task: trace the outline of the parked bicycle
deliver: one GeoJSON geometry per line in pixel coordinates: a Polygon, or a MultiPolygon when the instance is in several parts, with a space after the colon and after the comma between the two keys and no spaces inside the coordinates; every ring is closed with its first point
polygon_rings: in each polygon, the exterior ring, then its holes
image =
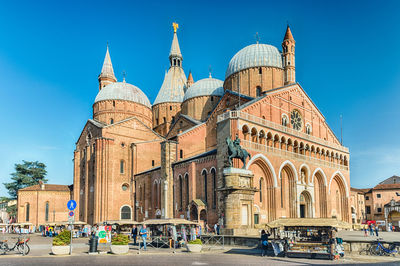
{"type": "Polygon", "coordinates": [[[399,254],[399,249],[400,245],[399,241],[391,244],[386,248],[380,241],[380,239],[376,239],[378,240],[360,251],[359,254],[362,255],[362,254],[380,256],[387,256],[399,254]]]}
{"type": "Polygon", "coordinates": [[[398,246],[399,243],[397,242],[390,244],[387,249],[378,239],[378,240],[371,245],[370,251],[372,255],[387,256],[393,255],[394,256],[399,253],[398,246]]]}
{"type": "Polygon", "coordinates": [[[27,244],[30,239],[30,238],[25,239],[25,240],[20,237],[19,236],[16,242],[12,248],[11,249],[8,245],[8,240],[0,241],[0,251],[3,255],[10,251],[16,250],[20,253],[25,255],[29,254],[30,250],[30,248],[28,244],[27,244]]]}

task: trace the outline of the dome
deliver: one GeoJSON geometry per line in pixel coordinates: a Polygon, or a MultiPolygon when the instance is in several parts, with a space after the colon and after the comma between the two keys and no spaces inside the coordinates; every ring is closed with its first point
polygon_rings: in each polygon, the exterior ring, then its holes
{"type": "Polygon", "coordinates": [[[183,102],[184,101],[199,96],[222,96],[224,92],[223,85],[223,81],[221,80],[209,77],[209,78],[202,79],[196,82],[191,86],[189,87],[184,96],[183,102]]]}
{"type": "Polygon", "coordinates": [[[150,102],[146,95],[137,87],[124,81],[125,82],[118,82],[112,83],[106,86],[100,90],[95,99],[95,103],[106,100],[124,100],[133,102],[141,104],[151,108],[150,102]]]}
{"type": "Polygon", "coordinates": [[[282,68],[282,56],[278,49],[272,45],[264,44],[260,44],[256,44],[250,45],[242,49],[234,55],[229,64],[226,73],[225,78],[226,78],[233,74],[245,69],[253,67],[257,67],[266,66],[282,68]]]}

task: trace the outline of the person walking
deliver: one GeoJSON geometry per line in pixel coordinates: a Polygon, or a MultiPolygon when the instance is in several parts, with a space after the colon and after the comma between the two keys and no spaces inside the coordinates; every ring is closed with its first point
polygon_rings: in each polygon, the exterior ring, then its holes
{"type": "Polygon", "coordinates": [[[363,230],[364,232],[364,237],[367,237],[368,235],[368,231],[366,226],[365,225],[363,230]]]}
{"type": "MultiPolygon", "coordinates": [[[[144,250],[147,251],[147,247],[146,243],[147,233],[146,225],[142,225],[144,226],[140,229],[139,233],[142,238],[144,250]]],[[[140,250],[140,247],[139,248],[140,250]]]]}
{"type": "Polygon", "coordinates": [[[136,245],[137,235],[138,231],[137,233],[137,229],[136,225],[133,225],[132,232],[131,231],[133,242],[134,240],[134,245],[136,245]]]}
{"type": "Polygon", "coordinates": [[[261,233],[261,239],[262,249],[262,253],[261,255],[262,257],[265,256],[266,253],[268,248],[268,240],[269,234],[267,234],[265,230],[262,230],[261,233]]]}
{"type": "Polygon", "coordinates": [[[375,226],[375,231],[376,237],[379,237],[378,230],[379,232],[379,227],[377,226],[375,226]]]}
{"type": "Polygon", "coordinates": [[[218,226],[216,222],[214,225],[214,233],[218,235],[218,226]]]}
{"type": "Polygon", "coordinates": [[[373,231],[372,224],[369,224],[370,237],[371,236],[375,235],[374,234],[373,231]]]}

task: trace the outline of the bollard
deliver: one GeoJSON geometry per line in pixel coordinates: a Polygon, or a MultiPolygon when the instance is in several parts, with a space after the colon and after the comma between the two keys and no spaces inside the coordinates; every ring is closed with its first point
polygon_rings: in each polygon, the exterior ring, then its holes
{"type": "Polygon", "coordinates": [[[24,255],[25,257],[26,247],[25,234],[23,238],[24,244],[23,253],[23,257],[24,255]]]}

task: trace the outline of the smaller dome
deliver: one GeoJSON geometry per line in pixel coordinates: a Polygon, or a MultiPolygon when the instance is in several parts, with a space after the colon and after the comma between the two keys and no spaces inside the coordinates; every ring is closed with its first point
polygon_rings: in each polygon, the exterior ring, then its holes
{"type": "Polygon", "coordinates": [[[218,79],[213,78],[209,78],[201,79],[188,88],[184,96],[183,102],[191,98],[197,97],[200,96],[222,96],[224,93],[223,85],[223,81],[218,79]]]}
{"type": "Polygon", "coordinates": [[[106,100],[124,100],[133,102],[141,104],[151,108],[150,102],[146,95],[137,87],[124,81],[125,82],[118,82],[112,83],[106,86],[100,90],[95,99],[95,103],[106,100]]]}

